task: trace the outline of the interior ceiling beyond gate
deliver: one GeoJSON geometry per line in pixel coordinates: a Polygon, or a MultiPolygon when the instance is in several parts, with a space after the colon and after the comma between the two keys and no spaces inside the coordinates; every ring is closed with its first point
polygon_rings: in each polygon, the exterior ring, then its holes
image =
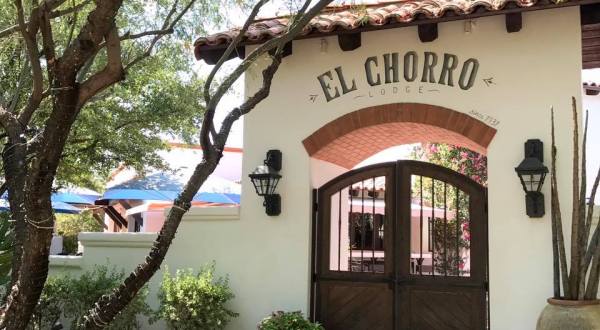
{"type": "Polygon", "coordinates": [[[378,152],[397,145],[428,142],[435,143],[445,143],[465,147],[482,154],[486,154],[487,148],[495,135],[496,130],[480,121],[463,113],[438,106],[414,103],[397,103],[370,107],[355,111],[342,116],[326,124],[302,141],[305,148],[311,157],[329,162],[350,169],[362,161],[378,152]]]}
{"type": "Polygon", "coordinates": [[[455,145],[467,148],[482,154],[486,154],[486,148],[472,141],[461,135],[451,131],[437,127],[429,125],[417,123],[387,123],[359,129],[338,138],[333,141],[313,155],[312,157],[341,166],[348,169],[355,167],[358,163],[379,152],[394,146],[401,145],[427,142],[448,144],[455,145]]]}

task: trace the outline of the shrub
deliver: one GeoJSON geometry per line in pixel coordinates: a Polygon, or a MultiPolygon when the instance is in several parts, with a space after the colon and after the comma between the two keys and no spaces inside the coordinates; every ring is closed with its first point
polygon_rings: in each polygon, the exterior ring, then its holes
{"type": "Polygon", "coordinates": [[[175,277],[171,277],[167,268],[159,293],[160,307],[156,317],[165,320],[169,329],[205,329],[209,330],[222,329],[238,314],[226,308],[226,303],[234,297],[229,285],[227,278],[214,278],[214,272],[215,264],[211,263],[202,267],[196,275],[190,270],[177,270],[175,277]]]}
{"type": "MultiPolygon", "coordinates": [[[[69,276],[55,276],[48,278],[30,324],[30,329],[51,329],[59,320],[69,323],[69,329],[78,329],[86,313],[102,295],[107,294],[121,283],[124,277],[124,273],[110,270],[105,266],[99,266],[94,269],[85,273],[78,278],[73,278],[69,276]]],[[[147,288],[140,291],[129,305],[108,325],[106,329],[118,329],[129,330],[142,328],[136,319],[138,315],[150,316],[152,312],[146,303],[147,288]]]]}
{"type": "Polygon", "coordinates": [[[56,232],[63,237],[63,253],[71,255],[76,255],[78,248],[78,234],[81,232],[101,232],[103,229],[96,219],[93,218],[93,213],[90,211],[84,211],[79,214],[56,214],[56,232]]]}
{"type": "Polygon", "coordinates": [[[270,316],[264,319],[259,323],[258,328],[260,330],[325,330],[321,325],[317,323],[313,323],[306,319],[300,311],[290,312],[277,311],[270,316]]]}
{"type": "Polygon", "coordinates": [[[12,224],[9,221],[9,212],[0,212],[0,302],[4,302],[6,295],[9,290],[11,276],[13,245],[13,240],[14,233],[12,224]]]}

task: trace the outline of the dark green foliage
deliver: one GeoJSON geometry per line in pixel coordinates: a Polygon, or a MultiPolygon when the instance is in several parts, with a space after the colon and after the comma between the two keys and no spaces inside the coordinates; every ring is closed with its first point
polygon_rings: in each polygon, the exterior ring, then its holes
{"type": "Polygon", "coordinates": [[[260,330],[325,330],[321,325],[317,323],[313,323],[306,319],[300,311],[290,312],[277,311],[270,316],[264,319],[259,323],[258,328],[260,330]]]}
{"type": "MultiPolygon", "coordinates": [[[[419,203],[422,197],[424,205],[440,209],[446,207],[446,211],[454,215],[445,220],[437,217],[433,220],[432,232],[433,252],[436,273],[451,275],[459,275],[466,260],[460,255],[470,248],[469,207],[468,195],[452,186],[440,181],[434,181],[429,178],[423,178],[422,185],[420,180],[414,180],[412,197],[419,203]]],[[[464,175],[482,185],[487,185],[487,158],[483,155],[466,148],[447,144],[425,143],[414,148],[411,157],[416,160],[425,161],[448,168],[464,175]]]]}
{"type": "MultiPolygon", "coordinates": [[[[110,270],[105,266],[98,266],[94,270],[86,272],[78,278],[67,276],[52,276],[48,278],[39,302],[29,326],[30,329],[51,329],[59,320],[63,321],[72,329],[78,329],[86,313],[101,296],[109,292],[120,284],[124,277],[124,273],[110,270]]],[[[148,292],[144,288],[134,299],[116,318],[106,329],[122,330],[141,329],[137,316],[151,316],[151,311],[145,301],[148,292]]]]}
{"type": "Polygon", "coordinates": [[[160,307],[155,319],[161,319],[165,320],[169,329],[193,330],[210,330],[223,329],[238,314],[228,309],[225,305],[235,296],[229,287],[228,278],[214,278],[215,264],[211,263],[202,267],[196,275],[190,270],[178,270],[173,278],[166,269],[159,295],[160,307]]]}
{"type": "MultiPolygon", "coordinates": [[[[220,26],[226,19],[224,11],[235,6],[248,6],[235,0],[217,1],[204,0],[196,2],[193,7],[176,26],[172,35],[163,37],[153,50],[151,57],[128,69],[124,81],[99,93],[83,107],[71,131],[55,182],[58,186],[70,184],[101,190],[110,171],[121,164],[131,166],[140,171],[154,167],[161,169],[164,165],[157,152],[168,147],[161,139],[174,139],[197,144],[197,135],[204,108],[199,92],[205,81],[191,70],[195,64],[192,43],[195,37],[206,32],[206,26],[220,26]]],[[[25,45],[19,32],[0,39],[0,106],[6,109],[20,110],[27,103],[32,84],[30,65],[27,60],[25,45]]],[[[133,0],[125,2],[117,17],[120,35],[134,34],[149,30],[159,30],[173,3],[165,0],[151,1],[133,0]]],[[[73,41],[86,21],[87,15],[95,6],[93,1],[76,12],[53,20],[52,27],[57,53],[60,56],[69,43],[73,41]]],[[[144,53],[151,40],[151,36],[122,42],[122,60],[125,65],[144,53]]],[[[38,134],[52,108],[52,98],[48,97],[41,103],[32,120],[28,139],[38,134]]],[[[13,1],[0,0],[4,15],[0,15],[0,31],[15,25],[16,10],[13,1]]],[[[103,68],[106,63],[106,53],[103,49],[96,55],[92,64],[84,68],[78,77],[79,83],[103,68]]],[[[67,1],[56,10],[63,10],[81,4],[86,0],[67,1]]],[[[24,7],[26,14],[31,9],[32,3],[25,0],[24,7]]],[[[181,11],[188,1],[179,1],[177,13],[181,11]]],[[[43,69],[44,81],[48,73],[43,69]]]]}
{"type": "Polygon", "coordinates": [[[469,223],[462,218],[459,219],[459,231],[456,230],[457,223],[455,219],[449,219],[445,221],[443,218],[435,218],[435,223],[432,229],[435,269],[435,273],[456,276],[461,275],[465,260],[461,254],[466,249],[470,249],[470,234],[468,224],[469,223]]]}
{"type": "Polygon", "coordinates": [[[9,283],[12,264],[13,241],[14,241],[12,227],[9,221],[9,212],[0,212],[0,300],[3,301],[7,291],[9,283]]]}
{"type": "Polygon", "coordinates": [[[56,233],[63,237],[63,253],[73,255],[77,253],[78,245],[78,234],[81,232],[99,232],[103,231],[103,227],[93,218],[92,211],[85,211],[79,214],[56,214],[56,225],[55,223],[56,233]]]}

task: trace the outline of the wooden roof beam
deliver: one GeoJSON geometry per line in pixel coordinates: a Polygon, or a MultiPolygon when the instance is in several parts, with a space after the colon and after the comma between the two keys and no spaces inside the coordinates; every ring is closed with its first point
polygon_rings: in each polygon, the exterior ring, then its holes
{"type": "MultiPolygon", "coordinates": [[[[196,54],[198,59],[203,59],[207,64],[212,65],[216,64],[223,55],[228,45],[221,48],[209,49],[195,50],[199,53],[196,54]]],[[[233,59],[233,58],[237,57],[241,59],[245,58],[245,46],[236,47],[236,50],[232,52],[227,60],[233,59]]]]}
{"type": "Polygon", "coordinates": [[[435,41],[438,37],[438,27],[437,23],[428,23],[426,24],[422,24],[418,25],[418,32],[419,38],[423,43],[435,41]]]}
{"type": "Polygon", "coordinates": [[[351,33],[339,34],[338,37],[338,43],[340,47],[343,51],[351,51],[361,47],[361,33],[359,32],[357,33],[351,33]]]}
{"type": "Polygon", "coordinates": [[[581,24],[584,25],[591,25],[600,23],[600,3],[595,3],[593,4],[589,4],[580,6],[580,12],[581,24]]]}
{"type": "Polygon", "coordinates": [[[517,12],[515,13],[510,13],[505,15],[505,21],[506,31],[509,33],[513,33],[521,31],[522,27],[522,14],[521,12],[517,12]]]}

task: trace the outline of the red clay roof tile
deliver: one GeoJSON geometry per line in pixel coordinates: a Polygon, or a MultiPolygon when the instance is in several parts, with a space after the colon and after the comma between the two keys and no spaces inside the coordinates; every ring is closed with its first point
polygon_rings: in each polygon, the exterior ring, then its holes
{"type": "MultiPolygon", "coordinates": [[[[394,23],[408,23],[418,19],[434,19],[449,16],[462,16],[471,14],[477,11],[497,11],[508,7],[525,8],[534,6],[538,4],[544,4],[555,3],[547,0],[411,0],[395,1],[377,0],[355,5],[336,5],[327,7],[320,15],[312,19],[300,35],[304,36],[315,33],[328,33],[341,30],[352,30],[362,27],[376,27],[394,23]]],[[[288,17],[276,17],[268,19],[259,20],[252,24],[246,33],[243,43],[254,43],[263,41],[279,35],[284,32],[289,21],[288,17]]],[[[196,39],[194,46],[199,47],[209,47],[230,43],[239,32],[237,28],[196,39]]],[[[568,2],[563,0],[558,2],[568,2]]]]}

